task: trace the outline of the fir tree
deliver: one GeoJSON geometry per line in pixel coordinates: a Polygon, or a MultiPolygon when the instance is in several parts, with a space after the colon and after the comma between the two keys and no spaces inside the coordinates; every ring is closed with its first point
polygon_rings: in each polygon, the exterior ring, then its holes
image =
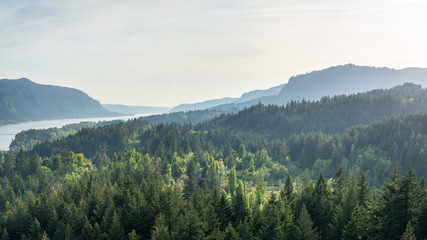
{"type": "Polygon", "coordinates": [[[244,184],[241,181],[236,191],[236,194],[233,200],[233,222],[236,227],[240,222],[242,222],[248,215],[249,217],[249,211],[246,197],[244,184]]]}
{"type": "Polygon", "coordinates": [[[283,224],[281,217],[281,206],[280,202],[276,200],[276,196],[273,192],[269,198],[268,202],[263,210],[262,225],[260,230],[261,234],[261,239],[285,239],[284,227],[284,222],[283,224]]]}
{"type": "Polygon", "coordinates": [[[350,220],[346,225],[343,231],[343,240],[364,239],[368,239],[368,227],[367,212],[363,206],[356,205],[352,213],[350,220]]]}
{"type": "Polygon", "coordinates": [[[322,172],[319,176],[313,195],[314,204],[315,204],[312,208],[312,218],[324,238],[326,238],[327,231],[327,227],[330,222],[332,218],[332,209],[330,196],[330,192],[327,186],[326,180],[324,178],[322,172]]]}
{"type": "Polygon", "coordinates": [[[34,239],[41,239],[43,233],[39,222],[37,219],[38,218],[35,218],[31,225],[30,232],[31,238],[34,239]]]}
{"type": "Polygon", "coordinates": [[[115,239],[120,240],[118,239],[123,239],[124,233],[123,228],[121,223],[119,214],[116,213],[118,212],[114,212],[111,226],[110,233],[110,237],[111,239],[115,239]]]}
{"type": "Polygon", "coordinates": [[[170,236],[167,224],[166,223],[165,219],[162,213],[161,213],[156,217],[155,222],[155,224],[152,231],[151,238],[153,240],[167,240],[171,239],[170,236]]]}
{"type": "Polygon", "coordinates": [[[283,189],[280,193],[281,195],[281,197],[283,200],[286,196],[287,201],[292,205],[294,204],[295,199],[295,195],[293,185],[293,183],[290,175],[288,175],[283,189]]]}
{"type": "Polygon", "coordinates": [[[47,233],[46,232],[45,230],[42,236],[41,240],[50,240],[50,238],[49,238],[47,233]]]}
{"type": "Polygon", "coordinates": [[[196,165],[193,159],[191,159],[187,166],[187,179],[185,182],[184,190],[183,191],[184,195],[184,199],[189,199],[194,191],[196,187],[196,185],[197,177],[195,176],[196,172],[196,165]]]}
{"type": "Polygon", "coordinates": [[[297,239],[304,240],[320,240],[321,236],[317,229],[317,227],[314,227],[314,224],[305,206],[306,205],[303,205],[301,210],[300,215],[297,221],[297,231],[296,233],[297,239]]]}
{"type": "Polygon", "coordinates": [[[225,230],[229,223],[231,218],[231,208],[229,203],[227,199],[226,198],[225,194],[222,194],[221,197],[219,205],[217,210],[217,214],[219,218],[220,228],[221,231],[225,230]]]}
{"type": "Polygon", "coordinates": [[[128,234],[128,236],[129,240],[139,240],[141,239],[140,236],[139,237],[134,229],[128,234]]]}
{"type": "Polygon", "coordinates": [[[410,221],[408,221],[408,225],[407,223],[405,231],[400,239],[403,240],[416,240],[416,237],[410,221]]]}
{"type": "Polygon", "coordinates": [[[240,238],[236,238],[239,239],[254,239],[252,232],[252,228],[250,219],[248,216],[244,221],[239,224],[236,229],[238,233],[240,238]]]}
{"type": "Polygon", "coordinates": [[[334,190],[333,193],[333,202],[334,206],[338,206],[338,205],[342,204],[342,200],[343,200],[346,182],[346,178],[345,178],[342,165],[340,165],[340,166],[336,172],[335,174],[335,178],[332,185],[334,190]]]}
{"type": "Polygon", "coordinates": [[[369,207],[371,199],[371,194],[368,181],[367,180],[365,173],[362,171],[357,183],[357,188],[358,202],[359,206],[363,207],[366,209],[369,207]]]}
{"type": "Polygon", "coordinates": [[[235,240],[240,239],[239,235],[238,234],[235,230],[233,226],[232,226],[230,222],[229,224],[225,230],[224,233],[223,240],[235,240]]]}

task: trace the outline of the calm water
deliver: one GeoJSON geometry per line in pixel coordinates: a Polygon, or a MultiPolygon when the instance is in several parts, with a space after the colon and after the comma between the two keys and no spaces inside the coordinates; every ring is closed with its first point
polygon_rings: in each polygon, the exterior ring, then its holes
{"type": "Polygon", "coordinates": [[[49,120],[28,122],[22,123],[3,126],[0,126],[0,150],[8,150],[9,146],[13,139],[16,134],[22,131],[32,129],[44,129],[56,127],[59,128],[65,126],[63,125],[85,122],[112,121],[110,120],[127,120],[137,118],[143,116],[152,115],[150,114],[142,114],[140,115],[124,116],[116,117],[94,118],[87,118],[69,119],[49,120]]]}

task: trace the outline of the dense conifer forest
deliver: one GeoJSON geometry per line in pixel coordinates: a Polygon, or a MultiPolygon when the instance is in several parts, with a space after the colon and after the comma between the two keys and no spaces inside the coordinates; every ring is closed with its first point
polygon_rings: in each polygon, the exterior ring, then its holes
{"type": "Polygon", "coordinates": [[[407,84],[397,88],[347,96],[326,97],[316,102],[290,102],[287,106],[256,105],[234,114],[224,114],[212,120],[196,124],[159,123],[154,124],[142,119],[93,128],[84,128],[69,136],[37,143],[33,146],[0,153],[0,221],[1,239],[423,239],[427,238],[427,190],[425,180],[427,173],[427,113],[427,94],[420,86],[407,84]]]}

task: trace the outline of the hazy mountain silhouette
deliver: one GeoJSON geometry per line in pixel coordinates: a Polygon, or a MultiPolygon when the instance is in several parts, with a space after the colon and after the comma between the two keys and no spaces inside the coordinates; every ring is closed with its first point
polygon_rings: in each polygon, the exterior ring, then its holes
{"type": "Polygon", "coordinates": [[[23,121],[67,118],[88,117],[101,117],[116,116],[120,114],[109,111],[103,108],[99,102],[93,99],[83,92],[77,89],[55,86],[38,84],[33,82],[26,78],[22,78],[17,80],[3,79],[0,80],[0,123],[7,123],[23,121]]]}
{"type": "Polygon", "coordinates": [[[285,83],[278,94],[254,99],[245,102],[237,101],[233,103],[214,107],[215,110],[229,111],[231,109],[240,109],[251,106],[260,102],[264,104],[286,105],[290,100],[318,100],[324,96],[332,96],[344,94],[349,94],[363,92],[375,89],[389,88],[408,82],[419,84],[426,88],[427,84],[427,69],[423,68],[408,68],[399,70],[388,68],[381,68],[362,66],[358,66],[351,64],[347,64],[328,68],[323,70],[315,71],[305,74],[298,75],[290,78],[286,85],[285,83]]]}
{"type": "Polygon", "coordinates": [[[264,90],[255,90],[245,93],[239,98],[230,98],[228,97],[220,99],[210,100],[192,104],[182,104],[177,106],[170,110],[170,112],[177,112],[182,111],[186,112],[187,111],[202,110],[222,105],[227,104],[235,104],[249,101],[255,99],[278,94],[281,90],[284,85],[285,84],[281,85],[264,90]]]}
{"type": "Polygon", "coordinates": [[[167,112],[172,108],[168,107],[161,107],[141,106],[135,106],[116,104],[102,104],[102,106],[106,109],[110,111],[119,113],[124,114],[140,114],[161,113],[165,113],[167,112]]]}
{"type": "Polygon", "coordinates": [[[209,100],[197,103],[189,104],[181,104],[171,109],[169,112],[179,112],[183,111],[185,112],[190,111],[201,110],[211,108],[220,105],[227,104],[235,102],[239,98],[233,98],[225,97],[227,98],[209,100]]]}

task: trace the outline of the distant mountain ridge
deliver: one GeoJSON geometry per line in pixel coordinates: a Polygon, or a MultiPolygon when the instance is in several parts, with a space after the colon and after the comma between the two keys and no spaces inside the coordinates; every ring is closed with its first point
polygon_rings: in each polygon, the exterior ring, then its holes
{"type": "Polygon", "coordinates": [[[422,85],[423,87],[427,87],[427,69],[417,68],[410,68],[399,70],[388,68],[381,68],[362,66],[358,66],[351,64],[336,66],[302,75],[291,77],[288,83],[283,87],[281,91],[277,96],[273,96],[263,99],[264,103],[281,104],[285,104],[290,100],[302,100],[303,98],[307,100],[317,100],[325,96],[331,96],[345,94],[350,94],[368,91],[375,89],[389,88],[409,82],[422,85]]]}
{"type": "Polygon", "coordinates": [[[169,112],[181,112],[181,111],[185,112],[189,111],[202,110],[214,107],[220,105],[232,103],[237,100],[239,99],[237,98],[233,98],[225,97],[227,98],[209,100],[197,103],[191,104],[181,104],[171,109],[169,112]]]}
{"type": "Polygon", "coordinates": [[[384,89],[389,88],[409,82],[420,84],[424,87],[427,87],[427,68],[407,68],[399,70],[385,67],[380,68],[376,67],[363,66],[359,66],[352,64],[348,64],[330,67],[326,69],[313,71],[305,74],[301,74],[291,77],[287,83],[264,90],[256,90],[245,93],[238,99],[226,98],[228,102],[216,100],[210,100],[200,103],[180,105],[170,111],[184,111],[210,109],[215,111],[230,112],[236,112],[246,107],[249,107],[260,102],[264,104],[286,105],[290,100],[318,100],[325,96],[332,96],[346,94],[353,94],[378,89],[384,89]],[[211,104],[202,104],[207,102],[211,104]]]}
{"type": "Polygon", "coordinates": [[[144,114],[161,113],[165,113],[167,112],[172,108],[168,107],[162,107],[142,106],[135,106],[116,104],[102,104],[102,106],[106,109],[110,111],[119,113],[124,114],[144,114]]]}
{"type": "Polygon", "coordinates": [[[26,78],[19,79],[0,79],[0,124],[4,124],[23,121],[84,117],[104,117],[117,116],[121,114],[111,112],[103,108],[99,102],[90,97],[85,93],[77,89],[48,85],[37,84],[26,78]]]}
{"type": "Polygon", "coordinates": [[[422,85],[423,87],[427,86],[427,68],[407,68],[400,70],[385,67],[381,68],[362,66],[358,66],[351,64],[336,66],[329,68],[295,76],[290,78],[288,83],[284,84],[281,90],[278,94],[263,97],[244,102],[236,102],[231,104],[216,106],[212,109],[226,111],[230,109],[241,109],[251,106],[260,102],[264,104],[286,105],[290,100],[318,100],[325,96],[332,96],[346,94],[351,94],[368,91],[375,89],[382,89],[389,88],[409,82],[422,85]]]}
{"type": "Polygon", "coordinates": [[[282,89],[285,85],[286,84],[284,84],[264,90],[256,90],[245,93],[236,101],[233,103],[239,103],[246,102],[251,100],[258,99],[264,97],[271,96],[279,94],[282,89]]]}
{"type": "MultiPolygon", "coordinates": [[[[226,104],[236,104],[249,101],[255,99],[278,94],[282,88],[286,84],[283,84],[278,86],[263,90],[255,90],[248,92],[244,93],[240,98],[231,98],[227,97],[220,99],[209,100],[197,103],[189,104],[181,104],[171,109],[169,112],[178,112],[182,111],[186,112],[189,111],[202,110],[207,109],[226,104]]],[[[231,111],[232,109],[227,110],[231,111]]]]}

